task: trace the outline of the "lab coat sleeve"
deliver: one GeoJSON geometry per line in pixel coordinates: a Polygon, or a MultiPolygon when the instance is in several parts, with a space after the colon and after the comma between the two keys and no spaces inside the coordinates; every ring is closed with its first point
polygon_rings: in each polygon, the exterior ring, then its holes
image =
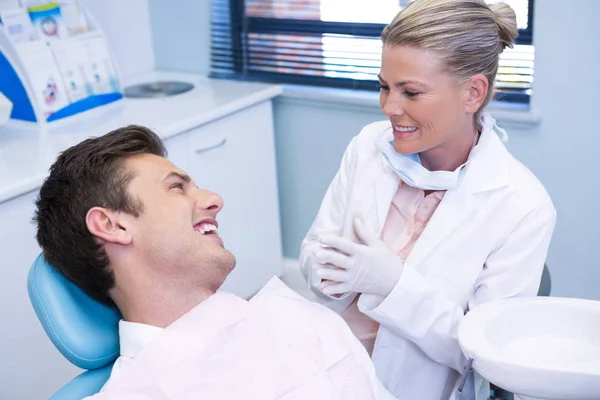
{"type": "MultiPolygon", "coordinates": [[[[458,329],[465,312],[461,306],[450,300],[434,286],[411,265],[406,264],[401,277],[390,295],[386,298],[363,294],[358,303],[359,309],[366,314],[397,334],[413,342],[434,361],[448,366],[462,373],[466,362],[458,341],[458,329]]],[[[543,268],[555,223],[556,215],[553,207],[541,207],[527,213],[501,246],[488,256],[484,268],[476,280],[474,292],[468,302],[468,309],[473,309],[479,305],[495,299],[522,296],[535,296],[539,287],[543,268]]]]}
{"type": "Polygon", "coordinates": [[[324,295],[321,291],[309,283],[320,280],[316,275],[312,267],[315,262],[314,253],[320,246],[318,240],[320,235],[324,233],[342,234],[345,213],[348,206],[349,193],[353,180],[354,171],[356,166],[356,146],[357,136],[350,143],[345,151],[340,167],[329,186],[323,199],[317,216],[302,243],[299,259],[300,269],[311,290],[319,297],[321,303],[339,312],[343,311],[353,299],[348,297],[344,300],[334,300],[324,295]]]}

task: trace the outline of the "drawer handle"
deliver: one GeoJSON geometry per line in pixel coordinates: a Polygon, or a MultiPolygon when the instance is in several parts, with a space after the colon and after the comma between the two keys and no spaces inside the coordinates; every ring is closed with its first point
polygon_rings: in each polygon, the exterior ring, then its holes
{"type": "Polygon", "coordinates": [[[220,147],[221,147],[226,144],[227,140],[227,138],[223,138],[220,142],[214,145],[209,146],[205,147],[195,150],[196,155],[197,154],[201,154],[206,152],[211,151],[220,147]]]}

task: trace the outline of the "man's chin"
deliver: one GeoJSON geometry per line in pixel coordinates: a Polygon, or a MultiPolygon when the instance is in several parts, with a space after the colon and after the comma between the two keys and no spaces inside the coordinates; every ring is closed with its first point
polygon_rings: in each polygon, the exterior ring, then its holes
{"type": "Polygon", "coordinates": [[[219,269],[227,275],[234,269],[237,261],[234,255],[230,251],[223,249],[221,254],[219,255],[218,264],[219,269]]]}
{"type": "Polygon", "coordinates": [[[236,260],[235,256],[231,253],[228,254],[230,254],[229,267],[229,272],[230,272],[235,268],[237,260],[236,260]]]}
{"type": "Polygon", "coordinates": [[[236,264],[236,259],[234,255],[230,252],[224,249],[223,249],[221,254],[217,255],[215,254],[216,257],[211,260],[210,267],[210,271],[206,282],[210,282],[210,286],[212,286],[215,292],[219,290],[224,283],[228,276],[233,270],[236,264]]]}

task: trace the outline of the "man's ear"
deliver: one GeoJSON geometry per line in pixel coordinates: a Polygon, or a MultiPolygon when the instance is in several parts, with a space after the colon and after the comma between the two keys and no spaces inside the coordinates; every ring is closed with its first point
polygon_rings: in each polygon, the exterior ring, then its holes
{"type": "Polygon", "coordinates": [[[464,101],[465,109],[468,112],[473,114],[477,112],[480,108],[484,101],[489,90],[491,90],[487,79],[483,74],[478,74],[473,76],[470,80],[466,82],[464,87],[465,91],[464,101]]]}
{"type": "Polygon", "coordinates": [[[133,239],[131,233],[122,223],[119,218],[121,214],[101,207],[93,207],[88,212],[86,216],[86,225],[91,234],[97,238],[103,243],[112,243],[124,245],[129,245],[133,239]]]}

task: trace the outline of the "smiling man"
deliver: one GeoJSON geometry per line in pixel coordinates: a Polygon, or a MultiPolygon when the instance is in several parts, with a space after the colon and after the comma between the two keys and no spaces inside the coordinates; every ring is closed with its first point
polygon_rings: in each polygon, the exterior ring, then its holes
{"type": "Polygon", "coordinates": [[[62,153],[51,168],[37,201],[38,241],[47,259],[55,268],[92,297],[105,304],[118,307],[124,318],[119,324],[121,354],[103,391],[93,398],[106,399],[137,398],[150,399],[201,398],[220,399],[243,398],[272,399],[386,399],[391,397],[378,381],[368,355],[341,318],[326,308],[303,299],[274,277],[250,302],[217,290],[235,265],[235,257],[225,248],[219,235],[217,217],[224,203],[217,194],[198,188],[186,173],[165,158],[165,149],[159,137],[145,127],[130,126],[82,142],[62,153]]]}

